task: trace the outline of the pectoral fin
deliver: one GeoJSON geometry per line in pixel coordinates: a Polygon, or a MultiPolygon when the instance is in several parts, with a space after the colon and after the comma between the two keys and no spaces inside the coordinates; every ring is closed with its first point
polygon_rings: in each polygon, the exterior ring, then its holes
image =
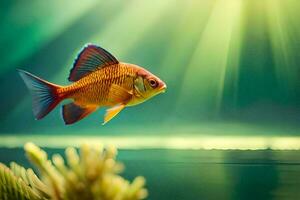
{"type": "Polygon", "coordinates": [[[132,97],[132,92],[128,91],[124,88],[118,85],[114,84],[113,84],[110,89],[108,97],[108,99],[111,103],[116,104],[126,104],[132,97]]]}
{"type": "Polygon", "coordinates": [[[104,122],[101,124],[103,125],[105,124],[118,114],[121,110],[125,108],[125,105],[124,104],[120,104],[120,105],[115,106],[111,108],[107,109],[104,117],[104,122]]]}

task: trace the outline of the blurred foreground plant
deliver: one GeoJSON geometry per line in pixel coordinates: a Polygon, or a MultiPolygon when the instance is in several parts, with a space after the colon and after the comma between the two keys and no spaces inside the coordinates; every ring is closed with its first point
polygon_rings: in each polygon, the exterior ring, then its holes
{"type": "Polygon", "coordinates": [[[118,175],[123,169],[123,165],[115,160],[117,152],[116,148],[110,147],[104,149],[101,147],[91,147],[87,145],[81,145],[79,156],[75,148],[68,147],[65,152],[67,165],[65,165],[64,160],[60,155],[56,154],[52,156],[52,162],[48,160],[46,152],[42,150],[38,147],[31,143],[27,143],[25,146],[26,155],[40,173],[41,179],[36,176],[32,169],[26,169],[13,162],[10,164],[10,168],[0,163],[0,200],[7,200],[19,199],[30,200],[120,200],[137,200],[146,198],[148,192],[144,187],[145,181],[143,177],[136,177],[131,183],[118,175]]]}

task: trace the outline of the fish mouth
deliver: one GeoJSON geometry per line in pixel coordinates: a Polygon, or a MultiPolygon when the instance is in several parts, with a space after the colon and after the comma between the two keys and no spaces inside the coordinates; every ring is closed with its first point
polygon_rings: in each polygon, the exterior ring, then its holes
{"type": "Polygon", "coordinates": [[[167,88],[168,87],[164,84],[163,86],[159,88],[159,92],[161,93],[165,93],[165,92],[167,88]]]}

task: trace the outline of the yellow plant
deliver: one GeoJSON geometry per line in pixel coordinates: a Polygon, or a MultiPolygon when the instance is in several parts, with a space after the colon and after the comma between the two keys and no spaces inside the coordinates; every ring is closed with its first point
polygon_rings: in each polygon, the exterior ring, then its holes
{"type": "Polygon", "coordinates": [[[26,155],[39,172],[41,179],[36,176],[32,169],[26,169],[13,162],[10,164],[10,168],[0,163],[0,200],[7,200],[19,199],[26,200],[116,200],[139,200],[147,197],[147,191],[144,187],[146,180],[142,177],[136,177],[131,183],[123,178],[118,174],[123,171],[123,165],[116,161],[117,150],[113,147],[109,147],[105,149],[101,147],[92,147],[88,145],[82,145],[78,153],[75,148],[70,147],[65,150],[66,164],[63,158],[58,154],[53,155],[52,160],[48,160],[47,153],[31,143],[27,143],[25,146],[26,155]]]}

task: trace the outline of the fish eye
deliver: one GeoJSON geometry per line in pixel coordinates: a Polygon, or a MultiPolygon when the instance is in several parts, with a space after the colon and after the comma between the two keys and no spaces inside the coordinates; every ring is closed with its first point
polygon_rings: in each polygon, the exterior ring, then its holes
{"type": "Polygon", "coordinates": [[[152,79],[149,79],[149,83],[152,88],[158,87],[156,86],[158,85],[156,80],[152,79]]]}

